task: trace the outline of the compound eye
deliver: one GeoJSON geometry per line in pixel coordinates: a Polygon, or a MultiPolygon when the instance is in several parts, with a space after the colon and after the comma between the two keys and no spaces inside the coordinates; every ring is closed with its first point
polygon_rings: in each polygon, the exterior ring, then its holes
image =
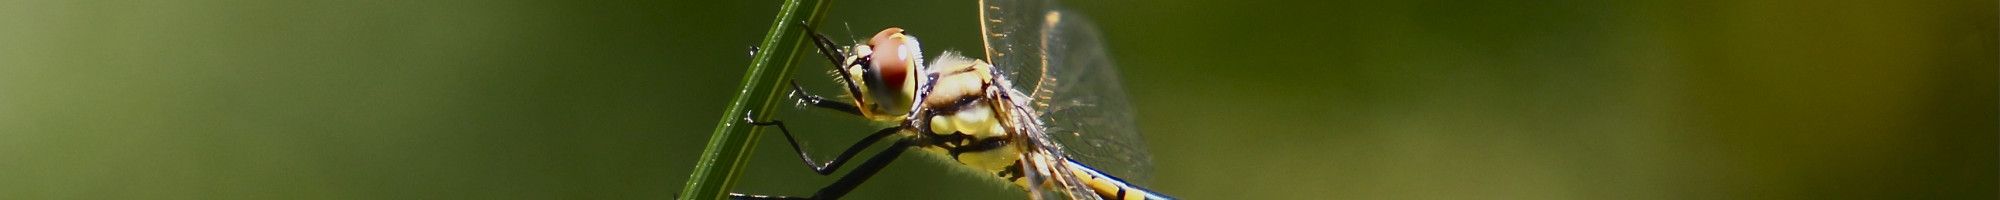
{"type": "Polygon", "coordinates": [[[869,40],[869,45],[873,48],[870,57],[875,74],[882,85],[886,89],[902,88],[906,77],[917,53],[912,47],[905,46],[912,44],[912,38],[903,34],[903,29],[891,27],[878,33],[869,40]]]}

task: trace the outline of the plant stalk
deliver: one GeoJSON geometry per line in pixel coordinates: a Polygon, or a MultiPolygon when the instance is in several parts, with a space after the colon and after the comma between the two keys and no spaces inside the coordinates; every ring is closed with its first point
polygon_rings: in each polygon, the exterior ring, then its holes
{"type": "MultiPolygon", "coordinates": [[[[813,24],[819,23],[831,4],[830,0],[786,0],[760,43],[736,95],[735,95],[711,136],[700,159],[681,193],[681,199],[717,200],[725,198],[741,173],[761,132],[763,127],[746,125],[742,119],[750,112],[771,110],[779,100],[784,100],[787,87],[783,84],[788,80],[791,69],[807,39],[807,34],[800,30],[801,22],[813,24]]],[[[760,112],[757,116],[772,116],[767,112],[760,112]]]]}

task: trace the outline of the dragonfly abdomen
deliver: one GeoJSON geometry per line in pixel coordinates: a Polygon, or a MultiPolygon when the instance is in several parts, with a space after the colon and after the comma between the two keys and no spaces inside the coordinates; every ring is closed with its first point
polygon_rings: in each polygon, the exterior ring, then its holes
{"type": "Polygon", "coordinates": [[[1148,189],[1142,188],[1118,178],[1109,175],[1083,164],[1079,163],[1074,160],[1069,160],[1065,162],[1067,167],[1078,177],[1082,178],[1085,185],[1091,188],[1100,198],[1108,200],[1167,200],[1172,198],[1148,189]]]}

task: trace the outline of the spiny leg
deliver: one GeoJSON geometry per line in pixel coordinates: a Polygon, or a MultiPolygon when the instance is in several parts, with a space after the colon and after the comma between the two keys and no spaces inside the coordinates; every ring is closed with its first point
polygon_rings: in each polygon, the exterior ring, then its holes
{"type": "Polygon", "coordinates": [[[778,120],[760,121],[755,121],[753,117],[747,112],[744,119],[747,124],[758,126],[777,126],[788,143],[794,150],[804,163],[816,173],[822,175],[829,175],[861,151],[884,138],[897,132],[901,129],[895,127],[887,128],[878,131],[865,137],[851,146],[833,159],[823,164],[813,160],[812,156],[807,152],[797,140],[789,131],[782,121],[778,120]]]}
{"type": "MultiPolygon", "coordinates": [[[[862,63],[850,63],[849,58],[839,45],[816,30],[805,22],[801,20],[800,24],[811,37],[815,46],[817,52],[834,65],[834,68],[847,91],[852,92],[857,92],[861,91],[851,74],[848,70],[850,65],[856,65],[862,63]]],[[[859,109],[853,105],[865,105],[864,99],[860,98],[854,98],[852,104],[838,106],[843,108],[827,107],[859,115],[859,109]]],[[[862,57],[860,62],[867,62],[866,57],[862,57]]],[[[824,101],[824,98],[816,98],[822,102],[832,102],[830,101],[824,101]]],[[[795,91],[804,91],[802,90],[797,90],[797,84],[794,82],[795,91]]],[[[815,105],[821,105],[825,103],[815,103],[815,105]]]]}
{"type": "Polygon", "coordinates": [[[836,42],[834,42],[826,36],[818,32],[814,28],[803,21],[798,22],[812,38],[815,45],[816,51],[828,60],[838,67],[844,70],[846,63],[845,54],[836,42]]]}
{"type": "Polygon", "coordinates": [[[815,95],[809,93],[805,90],[793,79],[790,83],[792,90],[789,96],[795,98],[800,102],[804,104],[811,105],[816,107],[830,109],[854,115],[862,115],[858,107],[852,104],[829,100],[829,99],[815,95]]]}
{"type": "Polygon", "coordinates": [[[894,144],[862,163],[857,168],[826,187],[822,188],[810,197],[799,197],[751,195],[731,193],[732,199],[747,200],[776,199],[838,199],[854,189],[890,164],[904,151],[913,146],[915,142],[908,139],[901,139],[894,144]]]}

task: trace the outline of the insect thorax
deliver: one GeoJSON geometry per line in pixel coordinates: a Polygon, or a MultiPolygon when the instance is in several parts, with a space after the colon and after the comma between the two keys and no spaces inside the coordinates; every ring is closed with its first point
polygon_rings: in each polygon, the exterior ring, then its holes
{"type": "Polygon", "coordinates": [[[928,73],[936,77],[922,103],[925,119],[921,122],[928,125],[928,129],[917,136],[924,150],[940,155],[964,165],[1008,182],[1019,184],[1023,175],[1018,164],[1021,154],[1017,138],[1009,132],[1009,123],[1002,117],[1005,111],[994,109],[1005,106],[1005,102],[996,100],[993,90],[1005,90],[994,86],[989,64],[947,52],[931,65],[928,73]]]}

